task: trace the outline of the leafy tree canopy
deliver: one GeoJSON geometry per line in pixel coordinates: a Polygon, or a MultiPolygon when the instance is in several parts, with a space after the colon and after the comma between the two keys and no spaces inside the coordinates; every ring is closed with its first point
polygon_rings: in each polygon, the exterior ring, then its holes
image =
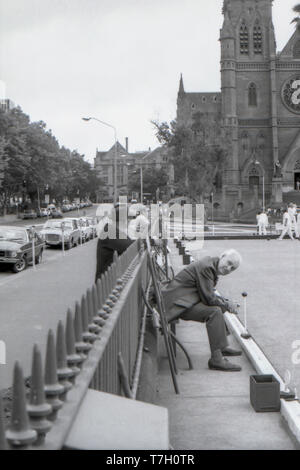
{"type": "Polygon", "coordinates": [[[296,23],[296,28],[300,29],[300,4],[296,4],[293,8],[293,11],[299,15],[295,17],[291,22],[292,23],[296,23]]]}
{"type": "MultiPolygon", "coordinates": [[[[157,189],[164,190],[168,182],[168,176],[164,170],[153,168],[148,168],[143,170],[143,193],[149,193],[153,199],[156,197],[156,193],[157,189]]],[[[131,174],[129,179],[128,186],[128,190],[129,194],[132,192],[136,192],[140,193],[141,187],[140,169],[135,171],[135,172],[131,174]]]]}
{"type": "Polygon", "coordinates": [[[31,122],[28,116],[18,107],[8,112],[0,111],[0,192],[2,203],[6,204],[10,197],[27,194],[35,206],[37,202],[38,195],[43,196],[46,192],[50,194],[51,199],[55,198],[60,204],[65,197],[72,201],[76,196],[82,199],[93,197],[101,183],[91,165],[76,150],[72,151],[60,145],[51,130],[47,130],[46,125],[43,121],[31,122]]]}
{"type": "Polygon", "coordinates": [[[193,115],[192,123],[188,126],[184,125],[178,125],[176,121],[160,123],[156,121],[152,121],[156,131],[156,136],[159,142],[168,148],[169,152],[169,158],[174,166],[176,191],[177,195],[185,195],[198,202],[202,202],[205,195],[215,190],[226,162],[227,153],[229,146],[229,140],[221,124],[221,118],[213,114],[198,112],[193,115]]]}

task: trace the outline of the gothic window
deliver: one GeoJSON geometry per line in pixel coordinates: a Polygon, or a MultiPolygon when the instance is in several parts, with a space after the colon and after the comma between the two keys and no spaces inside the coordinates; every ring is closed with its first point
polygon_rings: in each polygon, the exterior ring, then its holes
{"type": "Polygon", "coordinates": [[[243,54],[248,54],[249,52],[249,40],[248,29],[244,21],[243,22],[240,28],[240,53],[243,54]]]}
{"type": "Polygon", "coordinates": [[[192,110],[193,109],[195,109],[195,107],[196,107],[194,103],[191,105],[192,110]]]}
{"type": "Polygon", "coordinates": [[[204,97],[202,97],[202,102],[206,102],[206,98],[204,97]]]}
{"type": "Polygon", "coordinates": [[[300,40],[298,40],[295,44],[293,48],[293,57],[296,59],[300,59],[300,40]]]}
{"type": "Polygon", "coordinates": [[[253,49],[255,54],[262,54],[262,31],[259,23],[258,20],[257,20],[254,26],[253,31],[253,49]]]}
{"type": "Polygon", "coordinates": [[[253,83],[252,82],[249,86],[248,91],[248,105],[251,106],[257,106],[257,89],[255,84],[253,83]]]}
{"type": "Polygon", "coordinates": [[[249,176],[259,176],[259,170],[257,169],[257,165],[254,164],[250,167],[249,172],[249,176]]]}

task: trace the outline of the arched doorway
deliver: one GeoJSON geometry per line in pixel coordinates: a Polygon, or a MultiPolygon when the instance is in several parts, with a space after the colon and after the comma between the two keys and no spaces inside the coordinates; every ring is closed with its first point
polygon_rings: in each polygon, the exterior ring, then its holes
{"type": "Polygon", "coordinates": [[[259,186],[260,179],[259,176],[259,172],[257,166],[253,164],[250,168],[249,171],[249,189],[253,189],[255,186],[259,186]]]}
{"type": "Polygon", "coordinates": [[[294,171],[294,189],[296,190],[300,190],[300,159],[298,159],[295,164],[294,171]]]}

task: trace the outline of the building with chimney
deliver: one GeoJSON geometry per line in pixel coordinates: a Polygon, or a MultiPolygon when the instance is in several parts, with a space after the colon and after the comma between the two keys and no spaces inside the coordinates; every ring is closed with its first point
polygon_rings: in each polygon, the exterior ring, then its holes
{"type": "Polygon", "coordinates": [[[174,172],[169,162],[168,154],[166,148],[161,147],[151,150],[131,153],[128,148],[128,138],[126,138],[125,148],[118,142],[111,147],[108,151],[96,151],[96,156],[94,160],[94,167],[98,177],[102,180],[101,188],[99,188],[99,195],[98,199],[104,202],[110,202],[113,200],[114,184],[114,160],[116,157],[117,163],[117,191],[118,195],[127,195],[130,200],[132,194],[128,194],[128,183],[131,177],[134,173],[152,168],[165,170],[169,176],[169,181],[168,190],[171,196],[172,194],[174,179],[174,172]]]}
{"type": "Polygon", "coordinates": [[[298,26],[281,52],[277,51],[272,15],[273,0],[224,0],[223,5],[224,22],[220,34],[221,60],[221,91],[206,93],[185,91],[182,76],[180,80],[177,102],[177,124],[190,125],[194,112],[201,112],[220,116],[223,127],[230,139],[230,146],[225,169],[222,173],[221,185],[214,190],[214,203],[219,215],[227,216],[231,214],[237,216],[265,205],[279,206],[290,200],[300,200],[297,182],[300,181],[300,30],[298,26]]]}

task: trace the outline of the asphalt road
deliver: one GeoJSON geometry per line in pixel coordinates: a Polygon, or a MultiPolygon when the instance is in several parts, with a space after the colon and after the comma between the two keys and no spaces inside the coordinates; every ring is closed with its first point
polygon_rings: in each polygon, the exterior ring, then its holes
{"type": "MultiPolygon", "coordinates": [[[[0,216],[0,225],[26,226],[40,226],[45,223],[47,219],[46,217],[33,219],[17,219],[15,215],[9,215],[5,217],[0,216]]],[[[99,206],[95,204],[93,206],[71,211],[69,212],[63,213],[63,218],[72,217],[76,217],[87,216],[96,214],[96,208],[99,206]]]]}
{"type": "MultiPolygon", "coordinates": [[[[300,257],[300,242],[286,239],[282,241],[272,240],[231,240],[205,241],[202,249],[199,241],[185,243],[196,259],[202,256],[212,255],[216,256],[226,249],[233,248],[238,250],[243,258],[243,262],[239,269],[225,277],[219,276],[218,289],[243,305],[242,291],[248,292],[247,308],[248,316],[248,329],[282,377],[287,369],[292,373],[292,386],[296,386],[300,395],[300,257]],[[293,364],[291,356],[297,352],[296,359],[299,364],[293,364]],[[295,347],[295,341],[299,341],[299,345],[295,347]]],[[[243,323],[244,316],[242,307],[239,317],[243,323]]]]}
{"type": "Polygon", "coordinates": [[[1,298],[0,311],[1,322],[0,339],[6,343],[6,365],[0,365],[0,389],[11,385],[13,364],[16,359],[20,360],[26,376],[30,375],[30,364],[33,344],[37,343],[40,347],[43,355],[45,351],[47,332],[51,327],[55,331],[59,320],[65,321],[67,308],[74,309],[75,301],[80,301],[82,296],[93,285],[96,266],[96,248],[97,240],[96,239],[66,252],[64,257],[58,253],[49,260],[37,266],[35,270],[30,268],[16,275],[8,277],[0,282],[0,294],[1,298]]]}
{"type": "MultiPolygon", "coordinates": [[[[2,217],[0,217],[0,225],[28,226],[34,225],[37,231],[40,230],[47,219],[45,218],[40,218],[32,220],[21,220],[21,219],[9,221],[10,222],[4,221],[2,217]]],[[[63,255],[61,247],[49,247],[44,249],[43,255],[43,259],[42,263],[46,264],[60,258],[63,255]]],[[[14,282],[15,276],[19,275],[12,273],[10,266],[6,265],[0,264],[0,287],[5,284],[9,282],[14,282]]],[[[96,213],[96,204],[94,206],[79,210],[79,216],[77,210],[68,212],[64,214],[64,217],[76,217],[86,215],[90,215],[94,216],[96,213]]],[[[30,265],[27,269],[33,269],[30,265]]]]}
{"type": "MultiPolygon", "coordinates": [[[[64,321],[68,307],[73,309],[76,301],[80,301],[83,294],[93,286],[96,266],[96,248],[97,240],[95,239],[65,252],[65,257],[59,248],[45,248],[42,264],[36,266],[35,270],[30,266],[23,272],[14,275],[8,268],[0,267],[0,341],[5,342],[6,352],[6,365],[0,363],[0,389],[10,387],[12,380],[12,371],[15,360],[19,360],[24,368],[25,377],[30,374],[32,347],[35,342],[39,345],[44,356],[45,350],[47,333],[50,328],[56,330],[57,324],[60,319],[64,321]]],[[[86,215],[96,213],[96,206],[86,209],[86,215]]],[[[27,225],[29,221],[17,221],[16,225],[27,225]]],[[[71,211],[66,215],[71,216],[71,211]]]]}

